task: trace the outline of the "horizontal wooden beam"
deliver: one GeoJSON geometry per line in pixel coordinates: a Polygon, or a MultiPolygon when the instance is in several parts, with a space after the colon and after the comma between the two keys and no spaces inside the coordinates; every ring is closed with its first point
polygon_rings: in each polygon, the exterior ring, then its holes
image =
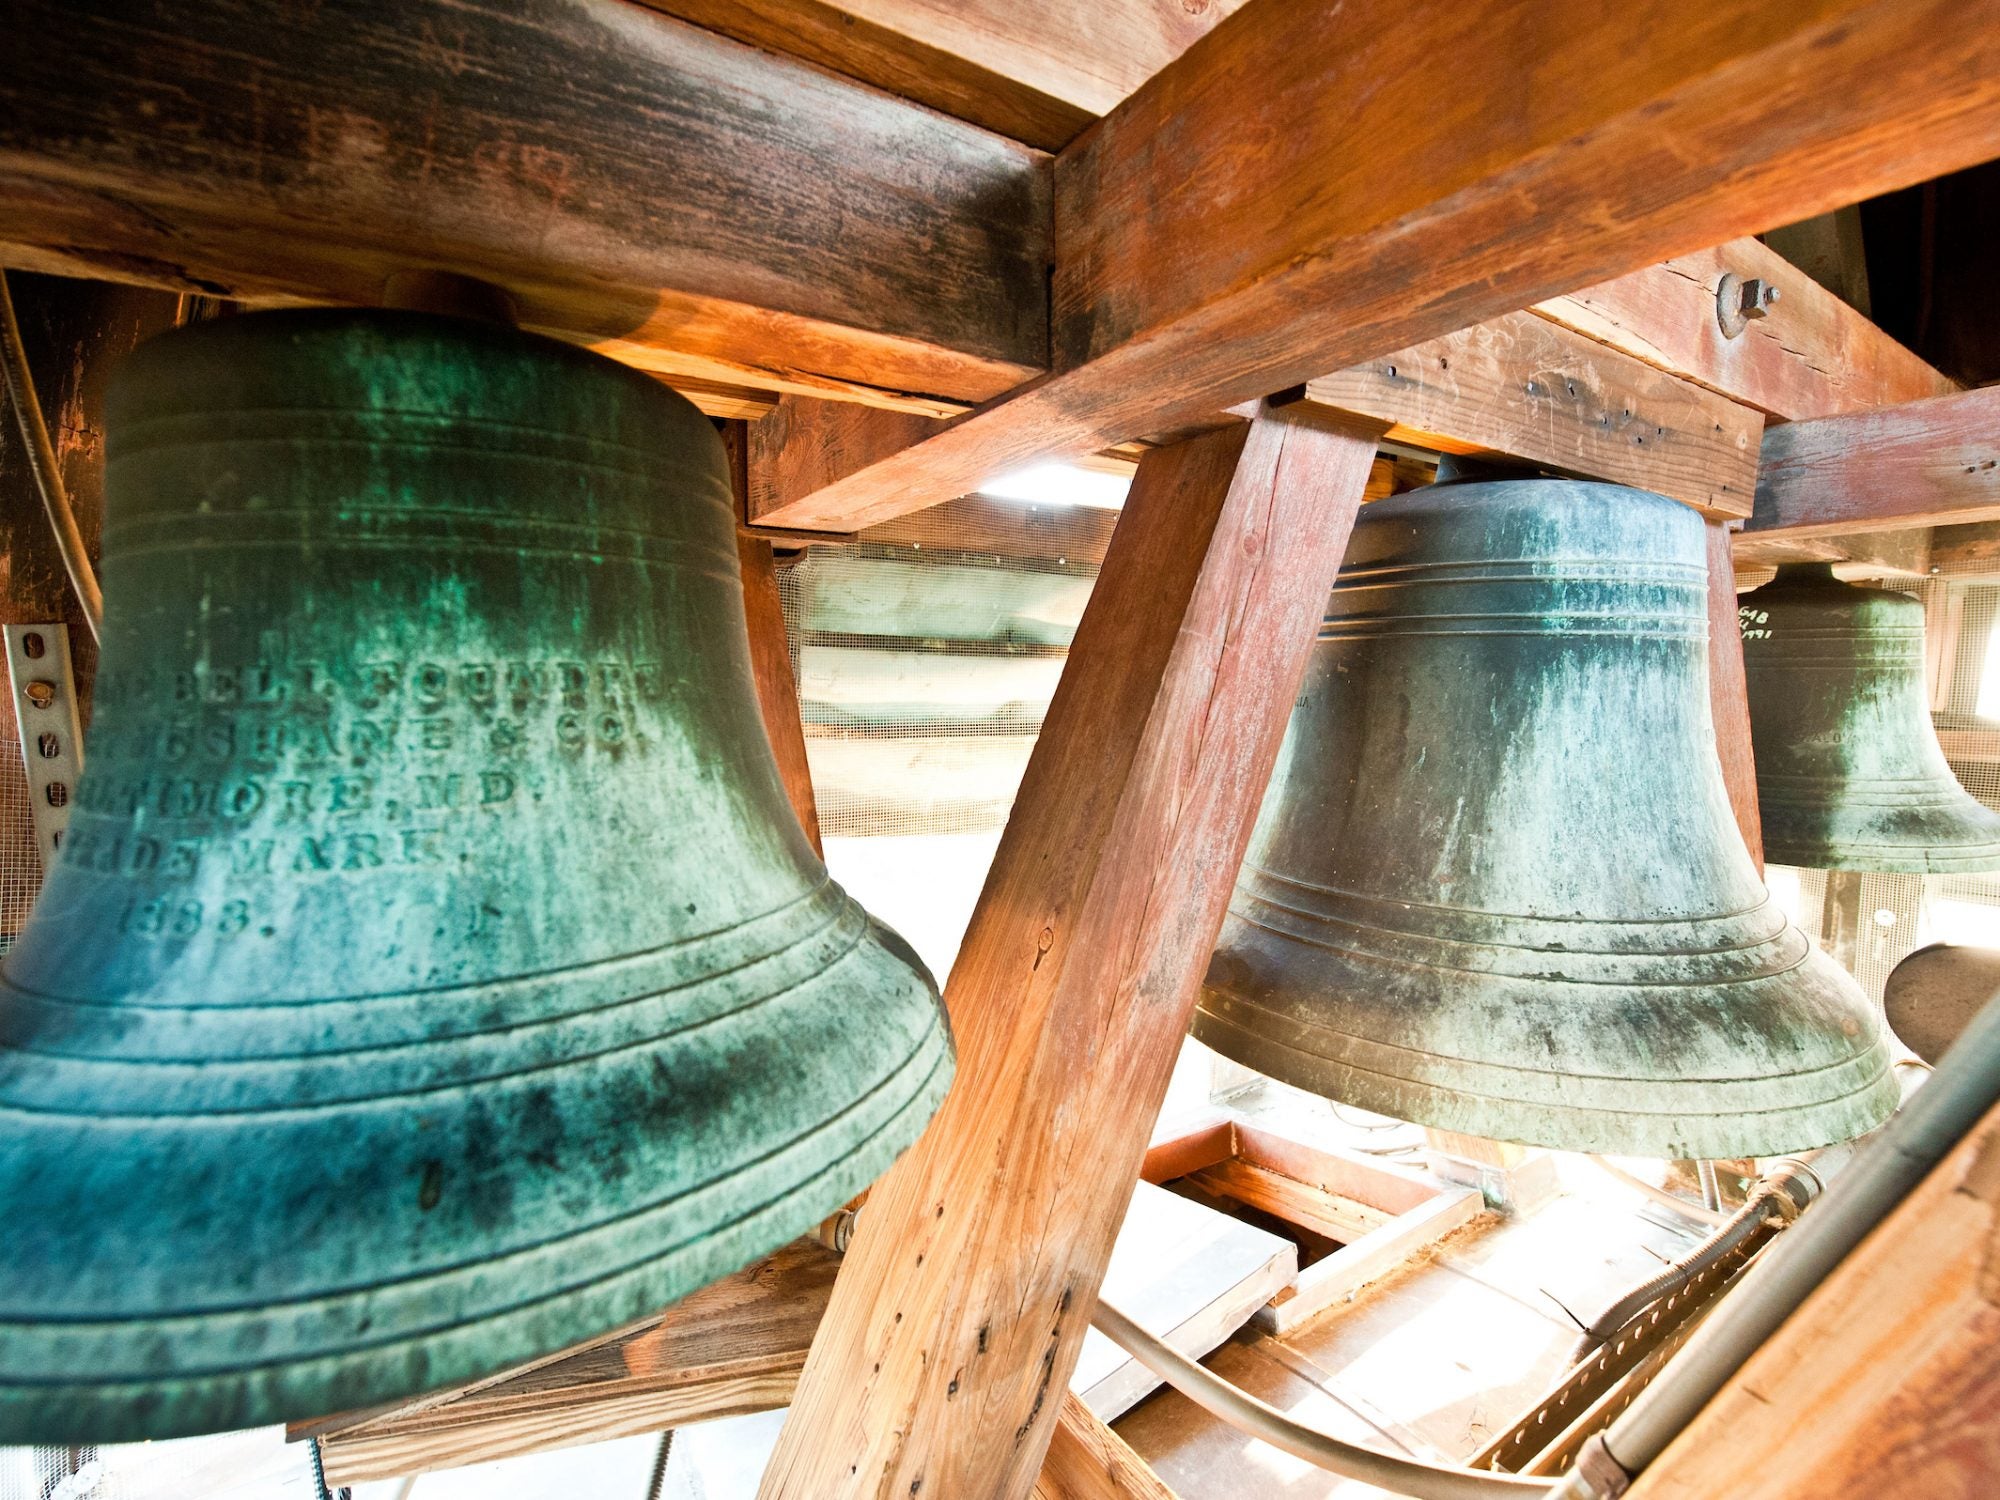
{"type": "Polygon", "coordinates": [[[1595,479],[1636,486],[1682,500],[1717,518],[1750,514],[1763,419],[1760,413],[1536,316],[1516,313],[1307,382],[1307,400],[1389,423],[1386,438],[1441,452],[1502,455],[1595,479]]]}
{"type": "Polygon", "coordinates": [[[1198,420],[1241,402],[1696,248],[2000,154],[2000,0],[1818,0],[1776,8],[1756,0],[1720,0],[1695,12],[1663,0],[1608,11],[1585,0],[1470,6],[1450,0],[1252,0],[1065,151],[1056,163],[1053,373],[761,516],[769,524],[850,531],[976,488],[989,475],[1198,420]],[[1439,55],[1482,59],[1440,91],[1433,64],[1439,55]]]}
{"type": "Polygon", "coordinates": [[[784,1405],[789,1398],[831,1294],[839,1257],[813,1240],[801,1239],[677,1303],[662,1314],[615,1336],[519,1372],[457,1392],[366,1415],[322,1431],[324,1463],[330,1485],[360,1483],[631,1434],[784,1405]]]}
{"type": "Polygon", "coordinates": [[[1059,1422],[1032,1492],[1034,1500],[1177,1500],[1174,1494],[1143,1460],[1073,1392],[1064,1391],[1059,1422]]]}
{"type": "Polygon", "coordinates": [[[1803,537],[2000,519],[2000,388],[1985,388],[1896,407],[1775,426],[1764,436],[1755,509],[1745,534],[1803,537]]]}
{"type": "Polygon", "coordinates": [[[990,398],[1038,370],[1046,359],[1049,159],[1017,143],[833,75],[616,0],[362,0],[273,11],[260,0],[23,0],[9,7],[0,64],[0,263],[265,302],[377,302],[389,274],[411,268],[456,271],[505,286],[527,326],[600,347],[658,372],[741,386],[895,401],[990,398]]]}
{"type": "Polygon", "coordinates": [[[1739,581],[1747,574],[1768,571],[1785,562],[1833,562],[1837,577],[1927,576],[1936,566],[1932,557],[1933,537],[1947,530],[1978,531],[1979,526],[1957,528],[1926,528],[1802,537],[1787,533],[1737,533],[1733,538],[1733,565],[1739,581]]]}
{"type": "Polygon", "coordinates": [[[1776,418],[1799,420],[1901,404],[1953,392],[1958,386],[1759,240],[1745,238],[1679,256],[1578,292],[1539,303],[1532,310],[1547,319],[1776,418]],[[1764,280],[1781,295],[1766,317],[1750,320],[1737,337],[1726,336],[1718,316],[1717,291],[1723,276],[1764,280]]]}
{"type": "Polygon", "coordinates": [[[1931,532],[1927,559],[1928,569],[1944,575],[1980,572],[1991,574],[2000,571],[2000,521],[1938,526],[1931,532]]]}

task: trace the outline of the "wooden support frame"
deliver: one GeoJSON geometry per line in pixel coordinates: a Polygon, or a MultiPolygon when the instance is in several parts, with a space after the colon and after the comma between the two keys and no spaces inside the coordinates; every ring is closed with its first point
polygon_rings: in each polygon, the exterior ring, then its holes
{"type": "Polygon", "coordinates": [[[1033,1483],[1213,940],[1313,635],[1375,457],[1375,434],[1336,427],[1314,413],[1266,409],[1255,420],[1146,455],[946,991],[960,1050],[959,1078],[931,1129],[873,1190],[763,1488],[766,1496],[969,1495],[1019,1500],[1033,1483]]]}
{"type": "Polygon", "coordinates": [[[601,347],[647,369],[721,383],[917,405],[987,399],[1037,371],[1046,359],[1049,162],[1042,153],[909,102],[616,0],[365,0],[272,13],[260,0],[164,0],[140,13],[108,0],[23,0],[9,7],[7,48],[0,55],[0,263],[66,274],[101,276],[256,302],[377,302],[391,272],[446,269],[499,283],[514,297],[523,325],[601,347]]]}
{"type": "Polygon", "coordinates": [[[2000,519],[2000,388],[1989,387],[1883,409],[1792,423],[1771,429],[1764,439],[1755,512],[1745,534],[1797,538],[2000,519]]]}
{"type": "Polygon", "coordinates": [[[1494,317],[1575,286],[1995,154],[2000,144],[2000,31],[1945,0],[1837,0],[1789,9],[1736,0],[1692,14],[1659,0],[1615,12],[1427,3],[1386,16],[1385,4],[1252,0],[1062,153],[1056,165],[1053,374],[754,519],[770,525],[850,531],[976,488],[991,474],[1201,420],[1246,398],[1494,317]],[[1436,55],[1478,55],[1489,62],[1441,95],[1425,62],[1436,55]],[[1929,41],[1946,27],[1972,51],[1941,70],[1929,41]],[[1559,211],[1570,232],[1552,238],[1529,228],[1559,211]],[[1520,110],[1522,70],[1532,73],[1536,110],[1520,110]],[[1357,155],[1357,137],[1388,144],[1357,155]]]}
{"type": "Polygon", "coordinates": [[[1438,452],[1508,457],[1670,496],[1716,517],[1744,517],[1751,511],[1763,417],[1748,407],[1528,313],[1516,313],[1307,382],[1306,400],[1389,423],[1385,438],[1438,452]]]}
{"type": "Polygon", "coordinates": [[[2000,1107],[1996,1107],[1832,1273],[1634,1483],[1629,1500],[1813,1500],[1832,1495],[1867,1495],[1873,1500],[1939,1500],[1987,1495],[2000,1468],[2000,1275],[1996,1275],[1996,1246],[2000,1246],[2000,1107]],[[1743,1462],[1745,1453],[1781,1453],[1785,1462],[1743,1462]]]}
{"type": "Polygon", "coordinates": [[[1957,384],[1886,335],[1879,327],[1758,240],[1742,238],[1708,249],[1691,252],[1598,285],[1534,305],[1535,314],[1783,421],[1796,421],[1907,403],[1954,392],[1957,384]],[[1780,292],[1779,304],[1732,339],[1717,318],[1717,288],[1725,275],[1765,281],[1780,292]]]}
{"type": "Polygon", "coordinates": [[[1711,520],[1707,525],[1709,645],[1708,654],[1710,701],[1719,758],[1732,809],[1747,848],[1761,874],[1764,864],[1754,758],[1730,532],[1725,525],[1711,520]]]}

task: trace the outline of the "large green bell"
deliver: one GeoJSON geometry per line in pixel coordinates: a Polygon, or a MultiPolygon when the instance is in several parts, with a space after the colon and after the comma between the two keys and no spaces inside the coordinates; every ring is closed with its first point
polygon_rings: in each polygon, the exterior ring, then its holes
{"type": "Polygon", "coordinates": [[[2000,868],[2000,816],[1974,799],[1952,774],[1936,738],[1924,697],[1924,607],[1907,594],[1848,585],[1833,577],[1831,563],[1783,564],[1774,579],[1738,600],[1765,857],[1776,863],[1814,868],[1913,873],[1977,872],[2000,868]]]}
{"type": "Polygon", "coordinates": [[[869,1183],[920,1130],[950,1080],[953,1053],[934,984],[911,952],[830,881],[790,813],[753,696],[729,488],[718,435],[689,403],[613,361],[502,328],[408,313],[310,312],[248,316],[171,333],[132,355],[110,392],[105,635],[90,755],[67,845],[0,983],[0,1440],[39,1443],[178,1435],[353,1408],[476,1377],[635,1320],[795,1236],[869,1183]]]}
{"type": "Polygon", "coordinates": [[[1853,1136],[1882,1121],[1898,1098],[1880,1023],[1855,982],[1809,943],[1769,898],[1733,820],[1716,753],[1707,689],[1705,535],[1697,513],[1660,497],[1607,485],[1542,480],[1444,485],[1371,505],[1357,522],[1201,996],[1193,1032],[1208,1045],[1277,1079],[1393,1116],[1481,1136],[1599,1152],[1707,1158],[1777,1153],[1853,1136]]]}

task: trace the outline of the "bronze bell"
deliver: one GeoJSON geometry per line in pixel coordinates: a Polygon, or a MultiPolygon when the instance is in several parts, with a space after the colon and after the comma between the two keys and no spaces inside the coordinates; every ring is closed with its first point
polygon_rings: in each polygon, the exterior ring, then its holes
{"type": "Polygon", "coordinates": [[[1603,484],[1536,480],[1443,485],[1370,505],[1356,525],[1223,928],[1193,1027],[1200,1041],[1280,1080],[1389,1115],[1480,1136],[1589,1151],[1667,1157],[1735,1157],[1795,1150],[1853,1136],[1885,1119],[1898,1098],[1880,1024],[1855,982],[1809,943],[1768,896],[1733,820],[1716,753],[1707,689],[1705,535],[1697,513],[1657,496],[1603,484]]]}
{"type": "Polygon", "coordinates": [[[1899,1040],[1926,1063],[1936,1065],[1960,1035],[2000,991],[2000,950],[1935,942],[1906,955],[1888,974],[1884,988],[1884,1008],[1888,1025],[1899,1040]]]}
{"type": "Polygon", "coordinates": [[[788,807],[753,694],[728,479],[718,435],[690,403],[614,361],[508,329],[412,313],[301,312],[246,316],[172,332],[131,356],[110,391],[105,633],[90,757],[68,843],[0,980],[0,1442],[118,1441],[248,1426],[368,1405],[475,1377],[619,1327],[801,1234],[880,1173],[934,1112],[953,1068],[936,986],[909,949],[830,882],[788,807]]]}
{"type": "Polygon", "coordinates": [[[1774,579],[1738,600],[1765,857],[1775,863],[1811,868],[1912,873],[1976,872],[2000,868],[2000,816],[1966,793],[1944,758],[1927,711],[1924,686],[1924,612],[1919,600],[1898,592],[1853,586],[1835,579],[1829,563],[1783,564],[1774,579]]]}

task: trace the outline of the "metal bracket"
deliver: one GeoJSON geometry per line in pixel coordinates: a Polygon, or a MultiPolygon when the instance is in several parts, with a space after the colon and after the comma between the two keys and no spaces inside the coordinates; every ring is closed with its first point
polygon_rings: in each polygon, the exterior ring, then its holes
{"type": "Polygon", "coordinates": [[[55,623],[4,626],[8,670],[14,693],[14,709],[29,790],[34,825],[45,878],[68,826],[76,786],[84,763],[67,626],[55,623]]]}
{"type": "Polygon", "coordinates": [[[1723,275],[1718,283],[1716,297],[1718,323],[1725,337],[1731,339],[1738,337],[1747,329],[1749,321],[1766,317],[1780,299],[1780,291],[1775,285],[1758,278],[1744,278],[1731,271],[1723,275]]]}
{"type": "Polygon", "coordinates": [[[1572,1471],[1589,1486],[1589,1493],[1597,1500],[1618,1500],[1630,1487],[1633,1478],[1612,1455],[1605,1443],[1603,1435],[1599,1433],[1588,1439],[1578,1451],[1572,1471]]]}

